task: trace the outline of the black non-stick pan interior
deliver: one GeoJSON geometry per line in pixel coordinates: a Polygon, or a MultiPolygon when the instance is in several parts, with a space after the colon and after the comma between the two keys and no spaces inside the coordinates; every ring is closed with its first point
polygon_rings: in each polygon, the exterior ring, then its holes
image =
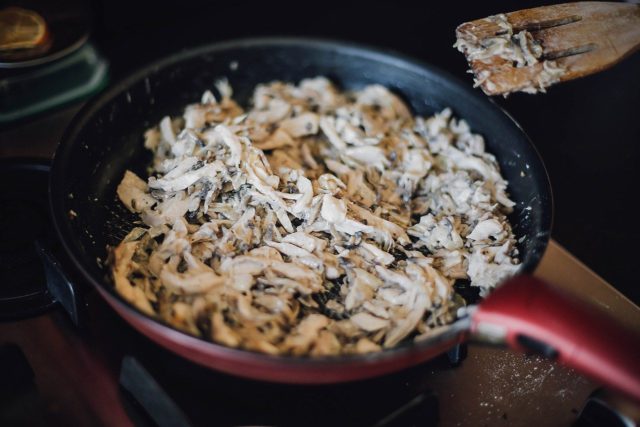
{"type": "Polygon", "coordinates": [[[234,90],[234,98],[245,105],[256,84],[274,80],[297,81],[307,77],[326,76],[346,90],[374,83],[385,85],[405,99],[416,114],[429,115],[450,106],[455,115],[468,121],[473,131],[484,135],[488,151],[496,155],[503,174],[509,181],[509,193],[517,204],[511,217],[525,271],[532,271],[540,259],[548,241],[551,224],[551,193],[545,169],[535,149],[519,126],[498,107],[477,91],[434,68],[394,55],[347,44],[305,40],[262,39],[215,44],[177,54],[143,70],[115,85],[83,109],[69,127],[56,154],[52,173],[51,198],[56,224],[66,246],[81,268],[94,283],[105,284],[107,245],[114,245],[132,228],[135,218],[124,209],[116,198],[115,190],[126,169],[131,169],[144,177],[151,157],[143,147],[143,132],[166,115],[181,115],[185,105],[199,100],[204,90],[212,90],[215,80],[226,76],[234,90]]]}

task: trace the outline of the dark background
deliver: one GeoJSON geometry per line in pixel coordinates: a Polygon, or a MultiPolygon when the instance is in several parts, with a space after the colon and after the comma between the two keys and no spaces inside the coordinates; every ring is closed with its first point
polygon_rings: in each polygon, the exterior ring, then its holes
{"type": "MultiPolygon", "coordinates": [[[[640,232],[637,204],[640,170],[637,165],[640,158],[640,52],[611,69],[580,80],[552,87],[547,94],[536,95],[518,94],[496,100],[519,122],[532,139],[544,159],[552,182],[555,204],[554,238],[634,301],[640,304],[640,287],[637,283],[638,251],[640,232]]],[[[93,13],[93,39],[110,61],[112,78],[116,80],[152,60],[185,48],[231,38],[267,35],[315,36],[353,41],[395,50],[438,66],[472,84],[464,57],[453,48],[455,27],[462,22],[516,9],[539,6],[543,2],[477,1],[468,3],[444,1],[334,3],[316,1],[295,3],[223,1],[138,2],[133,0],[94,0],[89,6],[93,13]]]]}

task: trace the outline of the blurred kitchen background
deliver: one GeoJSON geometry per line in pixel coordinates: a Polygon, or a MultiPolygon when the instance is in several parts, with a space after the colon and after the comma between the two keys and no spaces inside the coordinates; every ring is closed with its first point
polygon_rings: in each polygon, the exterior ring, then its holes
{"type": "MultiPolygon", "coordinates": [[[[52,13],[65,22],[64,31],[87,32],[101,59],[109,64],[108,79],[113,82],[155,59],[195,46],[233,38],[278,35],[327,38],[352,41],[396,51],[435,65],[472,84],[464,56],[452,48],[455,28],[460,23],[498,13],[543,5],[548,3],[527,1],[437,2],[299,2],[295,3],[185,0],[177,2],[118,0],[56,0],[52,1],[3,1],[1,7],[13,5],[35,10],[46,16],[52,13]]],[[[596,272],[636,303],[640,303],[640,283],[637,279],[638,256],[640,241],[640,222],[637,208],[640,189],[640,52],[611,69],[583,79],[552,87],[547,94],[534,95],[518,94],[495,100],[520,123],[542,155],[552,182],[555,204],[554,238],[596,272]]],[[[2,147],[8,139],[21,138],[27,131],[32,135],[44,135],[61,129],[49,129],[43,119],[52,112],[46,111],[33,118],[5,124],[0,132],[0,155],[12,155],[2,147]]],[[[14,77],[26,71],[0,69],[0,89],[7,77],[14,77]]],[[[88,93],[100,90],[106,83],[106,77],[103,84],[94,85],[88,93]]],[[[66,111],[77,107],[77,101],[65,104],[66,111]]]]}

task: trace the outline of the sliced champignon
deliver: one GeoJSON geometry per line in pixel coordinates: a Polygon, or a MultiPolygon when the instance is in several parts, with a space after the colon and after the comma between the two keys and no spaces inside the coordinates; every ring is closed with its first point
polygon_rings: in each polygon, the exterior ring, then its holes
{"type": "Polygon", "coordinates": [[[311,356],[324,356],[335,355],[339,354],[342,347],[337,337],[332,333],[323,329],[319,333],[310,352],[311,356]]]}
{"type": "Polygon", "coordinates": [[[319,126],[322,131],[330,143],[340,152],[344,151],[347,147],[346,143],[342,139],[338,134],[335,128],[335,119],[325,116],[320,118],[319,122],[319,126]]]}
{"type": "Polygon", "coordinates": [[[329,320],[326,316],[319,314],[312,314],[301,320],[299,324],[295,329],[292,334],[285,339],[284,348],[294,354],[303,354],[307,352],[312,343],[316,340],[321,329],[325,328],[329,324],[329,320]]]}
{"type": "Polygon", "coordinates": [[[371,254],[371,257],[369,257],[373,263],[378,264],[385,265],[389,265],[395,261],[395,257],[387,252],[379,248],[375,245],[367,242],[362,242],[360,246],[367,253],[371,254]]]}
{"type": "Polygon", "coordinates": [[[397,239],[400,244],[406,244],[410,242],[405,230],[401,227],[394,223],[377,216],[370,211],[359,206],[352,202],[348,202],[349,208],[354,211],[355,215],[360,218],[367,221],[369,225],[373,226],[379,230],[387,232],[395,239],[397,239]]]}
{"type": "Polygon", "coordinates": [[[320,213],[323,219],[330,223],[340,223],[346,220],[347,214],[347,208],[345,202],[332,196],[329,194],[325,194],[323,197],[321,212],[320,213]]]}
{"type": "Polygon", "coordinates": [[[493,219],[488,219],[478,223],[474,228],[472,232],[466,238],[476,241],[482,241],[487,240],[491,237],[497,240],[499,235],[503,230],[502,226],[497,220],[493,219]]]}
{"type": "Polygon", "coordinates": [[[326,240],[321,239],[310,234],[303,232],[295,232],[285,236],[282,241],[285,243],[289,243],[297,246],[305,250],[310,253],[316,251],[320,252],[324,250],[327,245],[326,240]]]}
{"type": "Polygon", "coordinates": [[[355,275],[354,284],[362,284],[367,286],[375,290],[382,286],[383,282],[380,277],[369,272],[361,268],[354,268],[353,271],[355,275]]]}
{"type": "Polygon", "coordinates": [[[499,283],[508,278],[516,274],[521,266],[516,264],[512,264],[510,259],[500,264],[493,262],[493,257],[490,250],[479,247],[474,249],[469,258],[468,274],[472,285],[480,287],[482,290],[491,288],[493,283],[499,283]]]}
{"type": "MultiPolygon", "coordinates": [[[[207,110],[201,105],[191,105],[186,107],[183,117],[185,121],[185,129],[200,129],[204,127],[206,123],[206,114],[207,110]]],[[[203,95],[203,99],[205,98],[203,95]]]]}
{"type": "Polygon", "coordinates": [[[223,170],[223,166],[218,162],[209,163],[198,168],[196,163],[194,161],[192,168],[195,168],[173,177],[168,174],[161,178],[150,181],[149,186],[153,189],[159,189],[165,192],[169,193],[183,190],[194,184],[202,178],[215,176],[219,172],[223,170]]]}
{"type": "Polygon", "coordinates": [[[188,333],[226,345],[271,354],[323,356],[374,352],[429,333],[452,319],[453,282],[460,278],[469,279],[483,294],[520,269],[516,241],[507,217],[513,205],[494,157],[485,151],[484,140],[447,109],[427,118],[413,116],[398,95],[378,84],[344,94],[324,77],[306,79],[295,85],[277,81],[257,86],[246,112],[231,97],[233,92],[226,79],[216,82],[217,99],[207,91],[199,102],[186,107],[181,117],[165,117],[145,134],[144,146],[154,154],[147,183],[128,170],[117,189],[118,198],[142,220],[112,252],[112,272],[116,291],[142,311],[155,316],[188,333]]]}
{"type": "Polygon", "coordinates": [[[308,294],[321,291],[322,287],[321,278],[317,275],[309,268],[298,263],[288,262],[273,262],[268,269],[278,275],[296,281],[296,289],[308,294]]]}
{"type": "Polygon", "coordinates": [[[178,219],[182,219],[189,209],[190,200],[184,191],[180,191],[168,197],[157,204],[154,210],[149,210],[143,211],[142,216],[143,221],[148,225],[157,226],[164,224],[172,224],[178,219]]]}
{"type": "Polygon", "coordinates": [[[265,110],[250,112],[249,116],[258,123],[275,123],[280,121],[287,117],[291,110],[290,104],[281,99],[274,98],[269,100],[265,110]]]}
{"type": "Polygon", "coordinates": [[[279,128],[292,137],[297,138],[304,136],[316,134],[319,128],[319,118],[317,114],[308,112],[299,115],[293,118],[286,119],[281,122],[279,128]]]}
{"type": "Polygon", "coordinates": [[[276,249],[284,255],[291,257],[308,257],[312,256],[310,252],[302,248],[290,243],[285,242],[279,243],[278,242],[266,241],[265,244],[276,249]]]}
{"type": "Polygon", "coordinates": [[[170,117],[166,116],[161,120],[160,125],[160,130],[163,140],[172,145],[175,143],[176,139],[175,130],[174,132],[173,124],[170,117]]]}
{"type": "Polygon", "coordinates": [[[250,244],[253,236],[255,226],[252,220],[254,219],[256,212],[255,208],[249,207],[234,224],[230,229],[238,240],[239,240],[246,244],[250,244]]]}
{"type": "Polygon", "coordinates": [[[295,215],[302,215],[309,207],[314,195],[313,192],[313,187],[312,183],[309,179],[302,175],[300,175],[297,180],[296,186],[297,186],[298,191],[303,195],[296,201],[295,205],[291,208],[291,212],[295,215]]]}
{"type": "Polygon", "coordinates": [[[449,250],[454,250],[462,248],[464,244],[463,239],[454,227],[454,221],[447,217],[444,217],[437,221],[431,213],[420,218],[420,222],[409,228],[407,233],[418,238],[432,251],[442,248],[449,250]]]}
{"type": "Polygon", "coordinates": [[[378,265],[375,266],[375,270],[378,274],[385,282],[394,284],[398,285],[406,290],[409,290],[419,285],[412,280],[404,274],[400,272],[394,271],[384,267],[378,265]]]}
{"type": "Polygon", "coordinates": [[[178,272],[179,258],[174,258],[162,268],[160,275],[160,279],[163,284],[183,291],[187,293],[198,293],[207,291],[213,287],[224,283],[224,278],[218,275],[209,267],[194,257],[188,252],[183,252],[183,259],[186,264],[186,271],[182,272],[178,272]]]}
{"type": "Polygon", "coordinates": [[[236,347],[241,343],[240,339],[238,335],[231,327],[227,325],[224,321],[223,315],[219,312],[213,312],[211,321],[212,325],[212,339],[216,341],[231,347],[236,347]]]}
{"type": "Polygon", "coordinates": [[[368,332],[372,332],[389,327],[389,320],[379,318],[365,312],[361,312],[351,316],[350,320],[357,326],[362,329],[368,332]]]}
{"type": "Polygon", "coordinates": [[[271,136],[269,136],[266,140],[252,144],[256,147],[262,150],[270,150],[290,146],[294,146],[296,143],[291,137],[289,133],[281,129],[277,129],[271,136]]]}
{"type": "Polygon", "coordinates": [[[161,134],[157,128],[152,128],[147,130],[144,134],[144,147],[149,150],[156,150],[159,146],[161,142],[161,134]]]}
{"type": "Polygon", "coordinates": [[[116,290],[126,299],[146,314],[153,314],[154,310],[145,294],[144,289],[134,286],[129,279],[129,275],[136,269],[133,259],[133,257],[138,247],[138,241],[132,241],[120,244],[114,251],[114,261],[113,276],[116,290]]]}
{"type": "Polygon", "coordinates": [[[348,293],[345,299],[345,307],[348,311],[359,307],[364,303],[369,302],[373,298],[375,294],[374,290],[370,287],[362,283],[354,283],[350,288],[348,293]]]}
{"type": "Polygon", "coordinates": [[[376,352],[381,350],[381,347],[377,344],[373,343],[373,342],[366,338],[362,338],[360,339],[359,339],[356,345],[356,352],[359,353],[365,353],[376,352]]]}
{"type": "Polygon", "coordinates": [[[242,145],[239,138],[226,126],[222,125],[219,125],[214,128],[212,133],[207,134],[224,143],[228,147],[229,155],[225,163],[229,166],[238,166],[242,156],[242,145]]]}
{"type": "Polygon", "coordinates": [[[152,206],[158,202],[148,193],[148,184],[131,171],[127,170],[122,180],[117,188],[117,195],[124,205],[132,212],[141,212],[152,207],[152,206]]]}
{"type": "Polygon", "coordinates": [[[411,114],[404,102],[382,85],[371,85],[364,88],[357,96],[357,103],[363,105],[374,106],[380,109],[380,114],[386,119],[397,119],[407,120],[411,118],[411,114]]]}
{"type": "Polygon", "coordinates": [[[329,194],[334,195],[342,189],[346,189],[348,187],[338,178],[332,174],[323,174],[318,177],[317,181],[320,192],[329,194]]]}
{"type": "Polygon", "coordinates": [[[171,308],[168,313],[168,317],[172,324],[180,329],[185,331],[194,335],[200,335],[196,325],[192,305],[184,302],[179,301],[172,304],[171,308]]]}
{"type": "Polygon", "coordinates": [[[413,331],[424,315],[427,308],[427,297],[423,294],[417,294],[408,314],[405,318],[398,320],[395,326],[385,335],[384,346],[386,349],[396,345],[413,331]]]}
{"type": "Polygon", "coordinates": [[[345,150],[345,154],[353,159],[357,162],[364,165],[370,165],[382,170],[389,166],[389,161],[386,156],[385,152],[382,148],[373,146],[363,146],[361,147],[350,147],[345,150]]]}

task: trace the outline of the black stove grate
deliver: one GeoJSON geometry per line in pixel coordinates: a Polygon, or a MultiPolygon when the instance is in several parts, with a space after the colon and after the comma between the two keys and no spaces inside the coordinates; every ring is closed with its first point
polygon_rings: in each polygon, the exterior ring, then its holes
{"type": "Polygon", "coordinates": [[[192,427],[213,425],[220,426],[371,426],[380,427],[413,426],[436,426],[439,418],[437,397],[421,379],[420,370],[428,369],[427,365],[375,379],[335,385],[321,385],[317,386],[276,384],[242,379],[206,370],[184,361],[165,363],[163,356],[150,358],[144,355],[142,360],[132,356],[125,356],[122,362],[119,379],[126,408],[131,418],[140,426],[153,426],[164,427],[183,426],[192,427]],[[166,366],[171,366],[171,372],[167,371],[166,366]]]}

